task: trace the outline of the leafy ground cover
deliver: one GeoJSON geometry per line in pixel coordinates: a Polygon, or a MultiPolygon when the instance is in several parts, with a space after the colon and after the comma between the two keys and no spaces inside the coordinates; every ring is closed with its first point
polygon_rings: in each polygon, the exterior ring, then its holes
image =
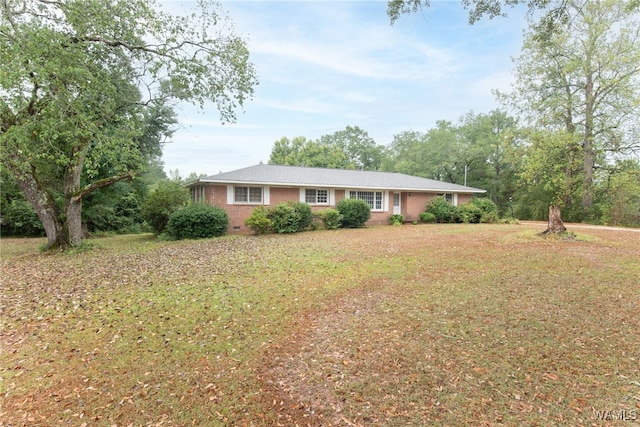
{"type": "Polygon", "coordinates": [[[89,252],[39,254],[40,240],[2,239],[2,281],[0,287],[0,426],[97,425],[328,425],[617,425],[621,419],[640,419],[640,234],[623,230],[575,229],[576,240],[539,238],[540,225],[457,225],[410,226],[312,232],[294,235],[234,236],[199,241],[157,242],[149,235],[123,236],[93,240],[89,252]]]}

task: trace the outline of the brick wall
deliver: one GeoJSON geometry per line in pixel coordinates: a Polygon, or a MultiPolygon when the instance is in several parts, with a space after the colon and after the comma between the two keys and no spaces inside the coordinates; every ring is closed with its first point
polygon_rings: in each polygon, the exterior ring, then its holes
{"type": "MultiPolygon", "coordinates": [[[[260,205],[254,204],[227,205],[227,185],[208,185],[205,189],[205,196],[207,203],[223,208],[229,216],[228,234],[247,234],[252,231],[244,225],[244,221],[250,216],[253,210],[260,205]]],[[[401,210],[405,221],[419,221],[419,214],[423,212],[428,202],[438,195],[434,193],[408,192],[401,192],[401,210]]],[[[300,201],[300,192],[299,188],[270,187],[270,206],[275,206],[283,201],[300,201]]],[[[389,223],[389,218],[393,212],[393,192],[389,192],[388,211],[382,212],[372,212],[371,219],[366,223],[370,226],[377,225],[385,225],[389,223]]],[[[466,203],[472,199],[472,195],[458,194],[458,205],[466,203]]],[[[335,190],[335,203],[345,198],[345,190],[335,190]]],[[[335,209],[335,205],[312,206],[313,211],[331,208],[335,209]]]]}

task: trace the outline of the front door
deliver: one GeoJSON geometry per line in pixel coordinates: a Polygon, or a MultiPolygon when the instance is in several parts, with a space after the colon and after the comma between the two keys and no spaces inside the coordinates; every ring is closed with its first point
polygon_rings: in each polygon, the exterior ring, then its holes
{"type": "Polygon", "coordinates": [[[393,193],[393,214],[401,214],[401,204],[400,199],[401,201],[400,193],[393,193]]]}

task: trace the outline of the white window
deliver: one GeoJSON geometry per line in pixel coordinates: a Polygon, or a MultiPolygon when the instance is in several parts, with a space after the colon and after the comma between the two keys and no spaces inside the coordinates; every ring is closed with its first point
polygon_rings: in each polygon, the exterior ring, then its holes
{"type": "Polygon", "coordinates": [[[192,202],[204,202],[205,200],[205,186],[197,186],[195,187],[191,187],[191,196],[192,202]]]}
{"type": "Polygon", "coordinates": [[[444,197],[447,202],[454,206],[457,206],[457,194],[445,193],[447,194],[440,194],[440,196],[444,197]]]}
{"type": "Polygon", "coordinates": [[[254,187],[234,186],[234,203],[242,203],[261,204],[263,199],[263,191],[262,187],[254,187]]]}
{"type": "Polygon", "coordinates": [[[324,189],[305,189],[305,202],[312,205],[327,205],[329,202],[329,197],[328,190],[324,189]]]}
{"type": "Polygon", "coordinates": [[[373,211],[383,211],[383,191],[369,191],[355,190],[351,190],[347,193],[349,198],[358,199],[367,202],[373,211]]]}

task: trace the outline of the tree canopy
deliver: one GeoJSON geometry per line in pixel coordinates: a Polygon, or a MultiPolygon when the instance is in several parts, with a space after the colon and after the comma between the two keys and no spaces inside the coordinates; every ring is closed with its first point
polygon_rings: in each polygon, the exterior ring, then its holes
{"type": "Polygon", "coordinates": [[[269,163],[272,164],[343,169],[372,170],[377,170],[382,162],[384,147],[378,144],[369,136],[367,132],[358,127],[347,126],[345,129],[331,134],[321,136],[317,141],[308,139],[302,135],[291,139],[284,137],[275,142],[270,155],[269,163]]]}
{"type": "Polygon", "coordinates": [[[81,215],[83,198],[97,189],[134,176],[145,155],[153,154],[158,140],[171,133],[162,124],[172,124],[166,106],[170,99],[189,101],[202,107],[211,102],[217,107],[222,121],[234,121],[236,109],[252,96],[256,78],[244,41],[231,32],[217,4],[202,0],[197,13],[175,17],[162,11],[154,1],[136,0],[105,2],[94,0],[75,0],[56,2],[40,0],[18,1],[9,0],[1,3],[0,40],[0,141],[2,148],[0,159],[12,175],[41,220],[48,238],[48,244],[63,247],[79,244],[82,236],[81,215]],[[149,132],[149,117],[156,117],[156,132],[149,132]],[[112,171],[109,177],[100,174],[106,170],[112,171]]]}
{"type": "Polygon", "coordinates": [[[522,54],[516,60],[516,81],[513,92],[506,98],[507,104],[515,108],[528,126],[533,129],[546,131],[546,137],[535,131],[529,135],[536,135],[527,154],[539,168],[546,168],[545,174],[554,170],[564,176],[547,176],[548,182],[565,182],[572,188],[579,184],[578,197],[568,197],[577,190],[559,186],[554,198],[563,201],[562,206],[580,203],[583,218],[591,217],[596,193],[597,174],[605,172],[614,159],[640,151],[640,144],[636,137],[640,129],[637,118],[640,114],[640,18],[637,2],[605,0],[599,2],[566,1],[566,9],[571,19],[559,26],[553,35],[543,40],[535,28],[526,33],[522,54]],[[539,149],[562,153],[549,156],[536,153],[539,149]],[[576,158],[581,168],[575,169],[576,158]]]}

